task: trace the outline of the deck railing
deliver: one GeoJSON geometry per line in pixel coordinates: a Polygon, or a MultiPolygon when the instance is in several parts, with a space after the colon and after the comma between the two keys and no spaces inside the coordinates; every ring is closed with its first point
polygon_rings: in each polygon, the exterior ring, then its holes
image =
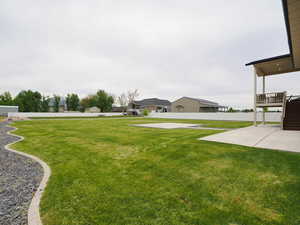
{"type": "Polygon", "coordinates": [[[287,96],[287,101],[292,101],[296,100],[300,101],[300,95],[290,95],[292,96],[287,96]]]}
{"type": "Polygon", "coordinates": [[[256,101],[257,105],[276,106],[278,106],[283,105],[286,100],[286,92],[275,92],[277,93],[273,93],[257,94],[256,97],[256,101]]]}

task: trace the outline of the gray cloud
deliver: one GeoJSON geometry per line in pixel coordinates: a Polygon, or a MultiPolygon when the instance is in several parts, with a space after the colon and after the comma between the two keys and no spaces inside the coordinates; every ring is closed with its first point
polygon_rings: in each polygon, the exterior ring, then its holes
{"type": "MultiPolygon", "coordinates": [[[[287,53],[288,49],[283,15],[280,1],[266,0],[242,1],[235,0],[229,1],[222,0],[207,2],[192,0],[187,1],[171,0],[160,1],[156,0],[151,1],[135,0],[123,1],[119,0],[105,1],[92,0],[84,1],[44,1],[1,0],[0,5],[0,68],[0,92],[7,90],[16,93],[23,89],[36,89],[46,94],[76,92],[83,96],[102,88],[117,95],[129,89],[139,88],[143,97],[159,97],[173,100],[184,95],[188,96],[206,98],[237,107],[250,107],[252,99],[252,70],[243,65],[249,61],[287,53]]],[[[293,93],[300,93],[299,86],[300,77],[298,72],[289,76],[277,76],[267,79],[267,91],[289,90],[293,93]]]]}

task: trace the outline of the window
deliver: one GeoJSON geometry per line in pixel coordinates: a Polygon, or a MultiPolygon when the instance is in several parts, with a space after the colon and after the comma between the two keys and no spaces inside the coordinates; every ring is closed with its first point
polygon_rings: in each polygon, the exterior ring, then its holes
{"type": "Polygon", "coordinates": [[[177,104],[176,109],[178,112],[183,112],[184,110],[184,106],[180,105],[178,105],[177,104]]]}

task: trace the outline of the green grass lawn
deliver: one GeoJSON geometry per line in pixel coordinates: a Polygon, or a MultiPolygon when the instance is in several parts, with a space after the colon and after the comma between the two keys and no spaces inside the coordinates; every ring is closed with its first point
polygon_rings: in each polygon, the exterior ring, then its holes
{"type": "MultiPolygon", "coordinates": [[[[221,131],[205,130],[181,129],[170,130],[135,127],[131,124],[152,122],[175,121],[163,119],[124,118],[122,119],[57,120],[37,120],[17,122],[13,124],[20,129],[14,133],[24,136],[25,140],[15,145],[17,149],[37,156],[44,160],[52,168],[52,174],[41,203],[41,214],[44,225],[126,225],[146,225],[150,224],[161,225],[195,224],[200,225],[295,225],[300,223],[300,154],[258,149],[233,145],[200,141],[196,138],[216,133],[221,131]]],[[[192,123],[199,123],[214,127],[235,128],[250,125],[249,122],[194,121],[192,123]]],[[[178,122],[191,122],[190,120],[174,120],[178,122]]]]}
{"type": "Polygon", "coordinates": [[[106,118],[120,118],[131,117],[133,116],[125,115],[113,115],[111,116],[74,116],[64,117],[60,116],[54,117],[28,117],[31,119],[35,120],[44,119],[42,120],[46,119],[48,120],[59,119],[87,119],[106,118]]]}
{"type": "Polygon", "coordinates": [[[0,122],[5,120],[5,117],[1,116],[0,117],[0,122]]]}

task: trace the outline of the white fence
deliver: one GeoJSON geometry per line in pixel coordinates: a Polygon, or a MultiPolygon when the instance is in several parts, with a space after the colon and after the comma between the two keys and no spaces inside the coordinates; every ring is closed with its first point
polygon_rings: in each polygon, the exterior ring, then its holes
{"type": "MultiPolygon", "coordinates": [[[[237,121],[253,121],[254,115],[253,113],[224,113],[220,112],[214,113],[154,113],[156,112],[149,114],[149,117],[155,118],[159,118],[180,119],[189,119],[210,120],[218,120],[237,121]]],[[[282,113],[278,112],[266,112],[266,121],[271,122],[280,122],[282,113]]],[[[257,115],[258,121],[262,121],[262,112],[258,112],[257,115]]]]}
{"type": "Polygon", "coordinates": [[[77,112],[71,113],[43,113],[39,112],[35,113],[34,112],[32,113],[8,113],[8,117],[19,117],[23,118],[44,117],[89,117],[108,116],[118,116],[123,114],[121,113],[81,113],[77,112]]]}
{"type": "MultiPolygon", "coordinates": [[[[151,114],[147,117],[156,118],[182,119],[188,119],[211,120],[217,120],[238,121],[253,121],[253,113],[224,113],[220,112],[216,113],[157,113],[153,113],[149,113],[151,114]]],[[[87,117],[110,116],[121,116],[123,113],[8,113],[8,117],[23,117],[27,118],[32,117],[87,117]]],[[[280,122],[282,113],[272,112],[266,112],[266,121],[271,122],[280,122]]],[[[258,121],[262,121],[262,112],[257,113],[258,117],[258,121]]]]}

